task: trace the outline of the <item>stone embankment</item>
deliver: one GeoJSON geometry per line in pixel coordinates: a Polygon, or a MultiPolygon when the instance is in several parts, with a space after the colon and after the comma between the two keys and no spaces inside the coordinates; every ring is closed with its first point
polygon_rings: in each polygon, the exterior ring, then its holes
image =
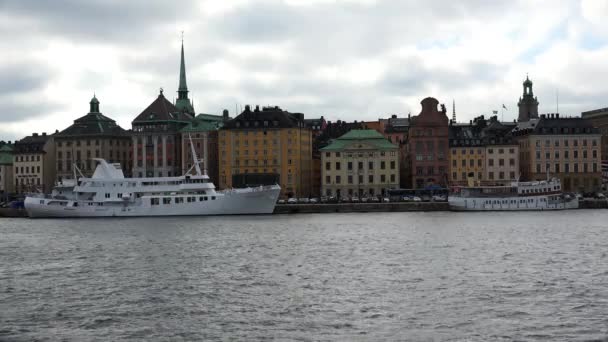
{"type": "Polygon", "coordinates": [[[448,211],[449,207],[447,202],[394,202],[392,203],[335,203],[313,204],[281,204],[276,206],[274,212],[276,214],[305,213],[341,213],[364,212],[398,212],[421,211],[448,211]]]}

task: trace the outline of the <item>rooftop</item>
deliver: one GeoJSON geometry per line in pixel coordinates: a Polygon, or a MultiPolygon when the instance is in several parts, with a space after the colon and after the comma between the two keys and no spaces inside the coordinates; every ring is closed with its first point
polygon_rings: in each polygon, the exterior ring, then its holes
{"type": "Polygon", "coordinates": [[[388,150],[397,150],[399,147],[391,143],[375,130],[367,129],[354,129],[334,140],[327,146],[319,150],[324,151],[342,150],[349,147],[354,143],[359,142],[371,145],[373,149],[388,150]]]}

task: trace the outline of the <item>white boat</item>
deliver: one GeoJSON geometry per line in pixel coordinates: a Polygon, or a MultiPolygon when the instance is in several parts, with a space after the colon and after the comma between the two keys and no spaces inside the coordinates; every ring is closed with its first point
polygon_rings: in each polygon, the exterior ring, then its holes
{"type": "Polygon", "coordinates": [[[98,163],[92,178],[80,177],[77,182],[60,182],[50,195],[32,195],[25,198],[24,207],[31,218],[45,217],[108,217],[218,215],[253,214],[272,214],[281,189],[279,185],[262,186],[216,191],[214,185],[206,174],[201,172],[199,164],[193,149],[195,176],[187,174],[177,177],[137,178],[125,178],[119,163],[110,164],[103,159],[94,158],[98,163]]]}
{"type": "Polygon", "coordinates": [[[451,210],[462,211],[493,211],[554,210],[575,209],[579,207],[578,198],[573,195],[563,193],[560,180],[556,178],[545,181],[521,182],[516,181],[506,186],[479,186],[453,187],[448,198],[448,202],[451,210]]]}

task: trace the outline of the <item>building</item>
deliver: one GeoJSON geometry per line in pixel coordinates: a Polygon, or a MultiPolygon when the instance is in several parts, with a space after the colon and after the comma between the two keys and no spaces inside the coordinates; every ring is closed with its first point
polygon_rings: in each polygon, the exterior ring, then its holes
{"type": "Polygon", "coordinates": [[[313,140],[320,136],[327,127],[327,123],[323,116],[319,117],[321,118],[315,119],[306,119],[304,120],[306,125],[311,131],[312,136],[313,140]]]}
{"type": "Polygon", "coordinates": [[[550,177],[559,177],[565,191],[587,192],[600,190],[601,180],[601,136],[599,130],[588,120],[581,118],[564,118],[556,114],[544,114],[538,119],[534,119],[518,125],[513,133],[520,145],[520,160],[522,179],[527,180],[544,180],[550,177]]]}
{"type": "Polygon", "coordinates": [[[201,167],[215,184],[218,184],[219,180],[218,149],[218,130],[230,119],[228,110],[224,110],[223,115],[201,114],[197,115],[188,125],[181,129],[181,139],[182,143],[181,152],[181,173],[184,174],[188,173],[193,174],[195,173],[193,160],[191,142],[192,142],[196,154],[200,161],[202,161],[201,167]]]}
{"type": "MultiPolygon", "coordinates": [[[[5,195],[14,192],[13,171],[13,146],[10,142],[6,144],[4,141],[0,141],[0,194],[5,195]]],[[[0,201],[2,201],[3,196],[0,196],[0,201]]]]}
{"type": "Polygon", "coordinates": [[[34,133],[14,143],[13,173],[14,189],[16,193],[24,193],[33,192],[50,193],[54,186],[56,177],[55,152],[55,143],[52,135],[34,133]]]}
{"type": "Polygon", "coordinates": [[[115,121],[103,115],[100,111],[100,101],[94,96],[90,102],[90,109],[87,114],[75,120],[73,124],[59,133],[54,134],[54,138],[56,158],[56,175],[58,179],[74,178],[74,165],[76,165],[82,174],[88,177],[92,175],[96,167],[96,162],[91,158],[101,158],[112,163],[120,163],[125,175],[129,176],[132,170],[131,151],[131,138],[128,132],[117,125],[115,121]]]}
{"type": "Polygon", "coordinates": [[[308,197],[312,195],[312,135],[304,120],[304,114],[287,112],[278,107],[251,108],[247,105],[244,111],[235,118],[225,123],[219,134],[220,188],[226,188],[243,186],[247,184],[263,183],[272,180],[278,181],[282,189],[281,196],[294,197],[308,197]]]}
{"type": "Polygon", "coordinates": [[[519,122],[523,122],[528,121],[531,119],[538,119],[538,107],[539,103],[536,97],[534,97],[533,90],[533,83],[527,76],[525,81],[523,83],[523,94],[520,98],[518,102],[519,113],[518,120],[519,122]]]}
{"type": "Polygon", "coordinates": [[[409,153],[409,157],[411,162],[412,178],[412,186],[417,189],[429,187],[443,187],[447,186],[448,176],[448,152],[449,148],[448,143],[448,118],[446,112],[445,105],[440,112],[437,107],[439,103],[435,98],[428,97],[421,101],[422,109],[418,116],[411,117],[410,122],[410,127],[408,135],[409,153]]]}
{"type": "Polygon", "coordinates": [[[182,170],[182,137],[181,130],[190,124],[194,118],[194,109],[192,103],[188,97],[185,66],[183,41],[182,43],[178,97],[174,105],[166,99],[161,88],[159,96],[132,121],[133,177],[159,177],[180,175],[182,170]]]}
{"type": "Polygon", "coordinates": [[[408,141],[410,125],[410,117],[404,118],[400,118],[396,115],[392,115],[389,119],[382,119],[378,120],[384,124],[380,125],[384,128],[383,135],[391,142],[399,146],[400,176],[399,184],[401,188],[412,188],[411,177],[411,170],[410,168],[411,162],[409,158],[409,146],[408,141]]]}
{"type": "Polygon", "coordinates": [[[452,122],[449,129],[450,139],[449,143],[450,149],[450,184],[466,185],[470,183],[484,185],[505,185],[519,178],[519,146],[516,140],[512,137],[510,132],[514,128],[513,124],[501,123],[495,115],[488,120],[481,116],[466,124],[457,124],[452,122]]]}
{"type": "Polygon", "coordinates": [[[608,108],[604,108],[600,109],[588,111],[582,113],[582,118],[589,120],[595,128],[599,129],[601,136],[601,166],[603,178],[603,183],[606,184],[608,183],[608,108]]]}
{"type": "Polygon", "coordinates": [[[357,195],[361,197],[384,195],[387,189],[394,189],[399,188],[399,147],[391,143],[375,130],[362,130],[358,129],[351,131],[336,139],[330,144],[320,150],[322,158],[321,162],[322,168],[322,194],[326,196],[333,196],[338,197],[357,195]]]}

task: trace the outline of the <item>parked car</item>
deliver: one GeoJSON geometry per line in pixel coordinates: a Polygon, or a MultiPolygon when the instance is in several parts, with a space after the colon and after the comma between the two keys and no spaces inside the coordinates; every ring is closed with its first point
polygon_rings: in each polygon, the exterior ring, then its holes
{"type": "Polygon", "coordinates": [[[607,197],[602,193],[597,193],[595,196],[596,199],[604,199],[607,197]]]}
{"type": "Polygon", "coordinates": [[[279,199],[277,203],[278,204],[285,204],[286,203],[285,199],[279,199]]]}
{"type": "Polygon", "coordinates": [[[412,201],[417,202],[421,202],[422,200],[421,198],[417,196],[413,196],[412,199],[412,201]]]}
{"type": "Polygon", "coordinates": [[[322,196],[320,199],[320,202],[323,203],[327,203],[329,200],[330,199],[326,196],[322,196]]]}
{"type": "Polygon", "coordinates": [[[328,198],[328,202],[333,203],[334,203],[338,202],[338,198],[335,197],[335,196],[331,196],[328,198]]]}
{"type": "Polygon", "coordinates": [[[352,197],[351,198],[351,202],[360,202],[360,201],[359,197],[355,196],[354,196],[352,197]]]}
{"type": "Polygon", "coordinates": [[[390,198],[388,197],[384,197],[382,201],[386,203],[390,202],[390,198]]]}
{"type": "Polygon", "coordinates": [[[350,198],[345,196],[346,197],[342,197],[340,200],[340,202],[350,202],[350,198]]]}
{"type": "Polygon", "coordinates": [[[432,201],[446,201],[446,197],[442,195],[436,195],[432,196],[432,201]]]}
{"type": "Polygon", "coordinates": [[[411,201],[412,201],[412,197],[408,196],[403,196],[401,199],[401,200],[406,202],[411,201]]]}
{"type": "Polygon", "coordinates": [[[300,203],[309,203],[310,201],[310,199],[308,198],[299,198],[298,201],[300,203]]]}
{"type": "Polygon", "coordinates": [[[289,198],[287,201],[288,204],[296,204],[298,202],[296,198],[292,197],[293,198],[289,198]]]}
{"type": "Polygon", "coordinates": [[[361,202],[368,202],[369,199],[366,197],[362,197],[361,200],[361,202]]]}
{"type": "Polygon", "coordinates": [[[376,196],[370,198],[370,202],[372,202],[376,203],[380,202],[380,198],[378,197],[374,197],[376,196]]]}
{"type": "Polygon", "coordinates": [[[319,199],[317,198],[310,198],[310,203],[318,203],[319,201],[319,199]]]}

